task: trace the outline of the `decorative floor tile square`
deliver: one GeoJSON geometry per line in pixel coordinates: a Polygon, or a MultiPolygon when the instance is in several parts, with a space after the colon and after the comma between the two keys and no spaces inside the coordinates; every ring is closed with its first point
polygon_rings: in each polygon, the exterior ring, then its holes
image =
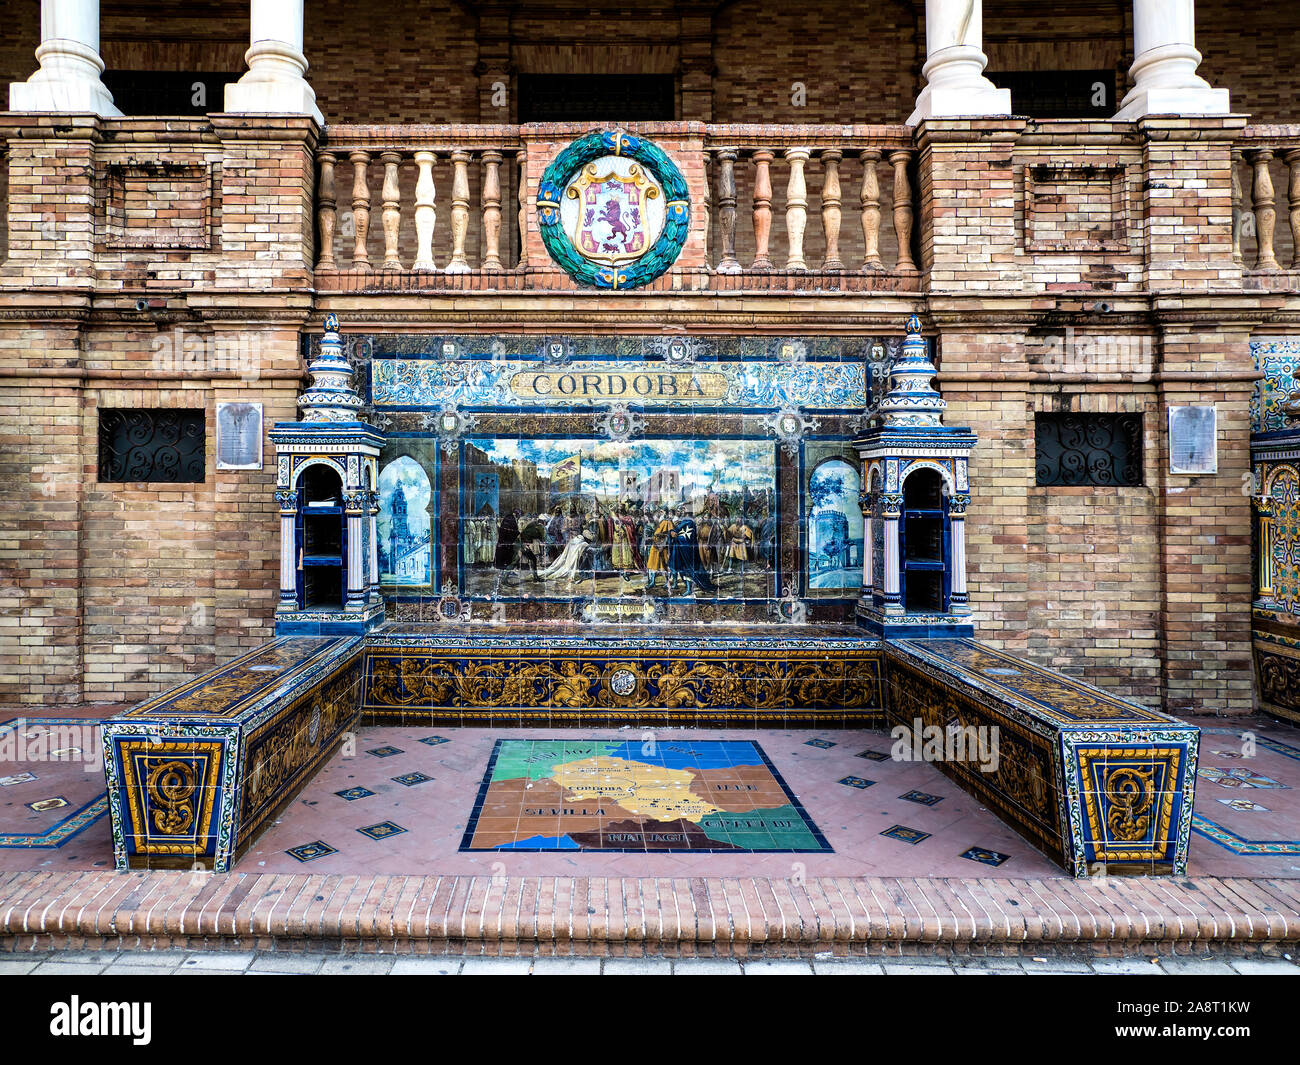
{"type": "Polygon", "coordinates": [[[435,735],[419,739],[419,742],[426,745],[433,746],[449,742],[449,739],[445,737],[435,735]]]}
{"type": "Polygon", "coordinates": [[[366,753],[383,758],[394,756],[404,753],[403,750],[394,746],[382,746],[367,751],[366,753]]]}
{"type": "Polygon", "coordinates": [[[805,741],[805,745],[825,749],[837,746],[837,742],[816,738],[805,741]]]}
{"type": "Polygon", "coordinates": [[[460,850],[690,852],[694,853],[829,852],[833,850],[758,744],[752,741],[685,739],[648,745],[633,740],[545,739],[498,739],[490,757],[460,850]]]}
{"type": "Polygon", "coordinates": [[[61,796],[48,798],[25,804],[27,807],[35,812],[44,812],[65,807],[69,805],[68,800],[61,796]]]}
{"type": "Polygon", "coordinates": [[[899,796],[900,799],[930,807],[934,806],[943,801],[943,797],[922,792],[918,790],[913,790],[899,796]]]}
{"type": "Polygon", "coordinates": [[[407,829],[390,821],[386,821],[377,824],[357,829],[357,831],[373,839],[379,840],[407,832],[407,829]]]}
{"type": "Polygon", "coordinates": [[[353,801],[362,798],[372,796],[377,793],[363,787],[357,786],[344,790],[335,792],[336,795],[348,801],[353,801]]]}
{"type": "Polygon", "coordinates": [[[416,771],[391,778],[393,781],[408,787],[432,780],[433,778],[419,771],[416,771]]]}
{"type": "Polygon", "coordinates": [[[1233,788],[1289,789],[1289,786],[1244,767],[1235,767],[1227,770],[1217,767],[1211,767],[1197,770],[1198,776],[1222,787],[1233,788]]]}
{"type": "Polygon", "coordinates": [[[1247,799],[1237,799],[1219,798],[1216,801],[1233,809],[1241,811],[1264,812],[1270,812],[1269,808],[1247,799]]]}
{"type": "Polygon", "coordinates": [[[877,782],[868,779],[855,776],[847,776],[839,780],[838,783],[859,789],[865,789],[875,784],[877,782]]]}
{"type": "Polygon", "coordinates": [[[336,849],[320,840],[289,849],[285,852],[300,862],[307,862],[328,855],[338,853],[336,849]]]}
{"type": "Polygon", "coordinates": [[[994,851],[976,847],[973,847],[962,853],[960,857],[992,866],[999,866],[1009,860],[1010,856],[994,851]]]}
{"type": "Polygon", "coordinates": [[[873,750],[865,750],[858,753],[856,756],[878,762],[882,762],[890,760],[890,754],[873,750]]]}
{"type": "Polygon", "coordinates": [[[914,845],[930,837],[931,834],[914,829],[899,825],[894,825],[880,833],[880,835],[899,840],[914,845]]]}
{"type": "Polygon", "coordinates": [[[38,777],[28,772],[22,772],[17,774],[0,777],[0,787],[4,787],[24,783],[35,781],[38,777]]]}

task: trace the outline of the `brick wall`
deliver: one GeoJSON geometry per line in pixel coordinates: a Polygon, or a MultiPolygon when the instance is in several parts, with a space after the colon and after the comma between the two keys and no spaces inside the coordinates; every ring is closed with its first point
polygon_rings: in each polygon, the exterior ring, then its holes
{"type": "MultiPolygon", "coordinates": [[[[879,0],[851,9],[832,0],[783,5],[766,0],[743,0],[723,6],[712,18],[680,13],[668,5],[589,11],[531,5],[511,17],[490,12],[478,17],[449,0],[418,0],[385,6],[379,26],[371,8],[342,0],[316,0],[308,5],[304,37],[310,77],[326,118],[346,122],[461,122],[514,120],[513,105],[504,113],[487,102],[488,85],[510,72],[682,72],[682,118],[718,121],[835,122],[902,122],[911,111],[924,61],[923,3],[879,0]],[[716,68],[711,93],[702,89],[705,72],[716,68]],[[794,102],[796,81],[806,89],[802,107],[794,102]],[[475,72],[481,58],[490,70],[475,72]]],[[[1201,71],[1213,84],[1231,89],[1234,109],[1264,123],[1292,120],[1300,84],[1295,8],[1283,3],[1242,6],[1226,0],[1200,0],[1196,6],[1198,47],[1205,57],[1201,71]]],[[[121,69],[241,71],[248,42],[248,0],[105,2],[101,6],[101,50],[107,65],[121,69]]],[[[1031,0],[1008,0],[985,6],[985,45],[990,70],[1114,69],[1123,93],[1132,56],[1130,0],[1103,0],[1066,11],[1031,0]]],[[[0,10],[9,31],[0,47],[0,79],[6,84],[32,74],[39,29],[37,5],[27,0],[2,0],[0,10]]]]}

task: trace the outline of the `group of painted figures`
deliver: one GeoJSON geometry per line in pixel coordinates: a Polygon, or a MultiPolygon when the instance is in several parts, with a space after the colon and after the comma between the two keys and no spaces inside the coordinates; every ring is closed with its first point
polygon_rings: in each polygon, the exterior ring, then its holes
{"type": "Polygon", "coordinates": [[[748,569],[770,570],[774,564],[776,519],[764,501],[729,515],[722,509],[695,511],[684,505],[645,508],[639,502],[601,503],[595,500],[577,498],[553,505],[548,512],[531,517],[516,509],[506,511],[500,519],[488,508],[466,522],[462,538],[466,563],[481,566],[490,565],[515,580],[575,582],[596,577],[617,576],[625,585],[641,582],[647,591],[662,587],[667,594],[718,591],[718,579],[725,574],[742,574],[748,569]]]}

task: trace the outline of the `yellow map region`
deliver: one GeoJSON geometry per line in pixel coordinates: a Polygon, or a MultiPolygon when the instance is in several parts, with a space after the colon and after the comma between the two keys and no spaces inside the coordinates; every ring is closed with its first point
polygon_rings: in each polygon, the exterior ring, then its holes
{"type": "Polygon", "coordinates": [[[551,777],[571,794],[566,801],[608,798],[630,813],[664,821],[682,819],[698,824],[705,816],[721,809],[690,792],[695,777],[688,771],[611,757],[597,757],[555,765],[551,777]]]}

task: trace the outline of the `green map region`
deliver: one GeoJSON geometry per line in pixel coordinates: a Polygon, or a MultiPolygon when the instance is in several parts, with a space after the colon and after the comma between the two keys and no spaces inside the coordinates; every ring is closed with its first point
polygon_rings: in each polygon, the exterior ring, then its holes
{"type": "Polygon", "coordinates": [[[496,742],[461,845],[461,851],[508,850],[535,852],[557,850],[700,852],[830,852],[832,848],[757,743],[744,740],[601,741],[562,739],[509,739],[496,742]]]}

